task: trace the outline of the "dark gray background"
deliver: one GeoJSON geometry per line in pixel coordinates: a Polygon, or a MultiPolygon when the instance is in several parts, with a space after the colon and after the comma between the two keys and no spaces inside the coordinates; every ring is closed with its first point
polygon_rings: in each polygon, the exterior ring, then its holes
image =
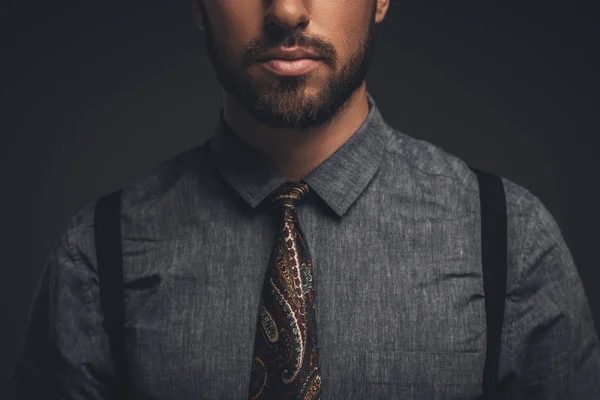
{"type": "MultiPolygon", "coordinates": [[[[0,279],[0,398],[13,399],[11,377],[33,294],[43,263],[70,216],[88,202],[135,179],[162,160],[202,142],[210,135],[220,108],[220,89],[203,48],[203,34],[196,28],[185,0],[26,1],[5,1],[0,14],[0,110],[2,275],[0,279]]],[[[368,87],[389,123],[409,135],[435,143],[472,164],[503,175],[524,186],[540,198],[558,222],[580,272],[597,326],[600,322],[600,293],[595,290],[600,277],[597,258],[600,218],[598,189],[598,80],[596,75],[600,65],[596,41],[600,30],[594,25],[599,16],[591,1],[537,2],[430,2],[393,0],[387,20],[377,28],[377,56],[368,78],[368,87]]]]}

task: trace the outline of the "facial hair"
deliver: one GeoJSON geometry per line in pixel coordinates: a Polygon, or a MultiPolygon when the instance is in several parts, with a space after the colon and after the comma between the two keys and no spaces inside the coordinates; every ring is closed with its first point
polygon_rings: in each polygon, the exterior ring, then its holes
{"type": "MultiPolygon", "coordinates": [[[[374,31],[375,21],[376,1],[374,1],[368,28],[365,37],[353,50],[348,60],[337,70],[339,60],[334,46],[316,37],[308,36],[299,30],[289,31],[265,29],[265,37],[255,40],[241,51],[241,66],[234,66],[223,59],[215,40],[212,26],[205,9],[201,9],[204,16],[205,46],[216,73],[218,80],[224,89],[251,115],[257,120],[273,128],[290,128],[304,130],[325,125],[347,106],[350,98],[361,85],[365,79],[375,51],[374,31]],[[292,76],[274,76],[267,85],[258,85],[247,72],[248,66],[255,62],[258,55],[269,49],[280,47],[289,47],[294,45],[315,50],[323,58],[320,62],[328,64],[333,72],[314,96],[301,96],[309,79],[308,75],[292,76]]],[[[203,8],[203,0],[198,0],[203,8]]]]}

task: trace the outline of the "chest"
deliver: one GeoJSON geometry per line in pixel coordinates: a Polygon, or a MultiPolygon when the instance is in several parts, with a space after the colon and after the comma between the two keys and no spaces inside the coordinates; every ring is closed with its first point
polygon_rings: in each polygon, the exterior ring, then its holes
{"type": "MultiPolygon", "coordinates": [[[[316,305],[317,335],[325,398],[420,398],[424,396],[467,397],[479,390],[485,352],[485,314],[477,221],[469,217],[446,220],[403,221],[402,225],[384,219],[340,224],[307,213],[298,217],[312,257],[316,305]]],[[[127,339],[134,386],[143,398],[247,398],[261,289],[275,233],[266,223],[248,227],[241,224],[235,228],[215,225],[205,229],[190,230],[158,245],[149,247],[126,260],[132,270],[139,269],[139,263],[155,263],[145,269],[158,277],[154,284],[127,292],[127,339]]],[[[131,275],[131,282],[141,278],[131,275]]]]}

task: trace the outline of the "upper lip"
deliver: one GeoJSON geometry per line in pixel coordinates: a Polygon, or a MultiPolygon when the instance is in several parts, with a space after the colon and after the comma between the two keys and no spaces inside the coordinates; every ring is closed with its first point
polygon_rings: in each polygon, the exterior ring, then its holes
{"type": "Polygon", "coordinates": [[[317,54],[309,50],[297,48],[278,48],[266,52],[259,57],[258,61],[264,61],[274,59],[284,59],[289,60],[309,58],[310,59],[323,59],[317,54]]]}

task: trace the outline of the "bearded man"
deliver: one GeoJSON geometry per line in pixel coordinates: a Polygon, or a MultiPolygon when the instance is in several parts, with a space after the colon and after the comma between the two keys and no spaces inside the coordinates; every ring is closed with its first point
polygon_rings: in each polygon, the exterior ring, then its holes
{"type": "Polygon", "coordinates": [[[194,15],[205,35],[207,51],[223,90],[220,118],[208,142],[175,156],[117,192],[90,203],[74,215],[46,265],[16,375],[23,399],[104,399],[373,399],[478,398],[489,387],[502,399],[600,399],[600,347],[580,278],[555,220],[537,196],[504,177],[498,180],[503,187],[506,227],[491,243],[500,244],[506,235],[506,278],[484,285],[481,230],[480,188],[477,174],[463,160],[430,143],[400,132],[387,124],[366,87],[365,77],[374,53],[374,28],[387,16],[390,0],[192,0],[194,15]],[[496,342],[490,341],[487,302],[496,288],[503,303],[496,342]],[[117,229],[106,235],[105,221],[112,218],[117,229]],[[483,368],[494,354],[498,357],[497,368],[483,368]],[[484,369],[494,382],[495,386],[484,385],[484,369]],[[123,281],[109,290],[110,278],[123,281]]]}

